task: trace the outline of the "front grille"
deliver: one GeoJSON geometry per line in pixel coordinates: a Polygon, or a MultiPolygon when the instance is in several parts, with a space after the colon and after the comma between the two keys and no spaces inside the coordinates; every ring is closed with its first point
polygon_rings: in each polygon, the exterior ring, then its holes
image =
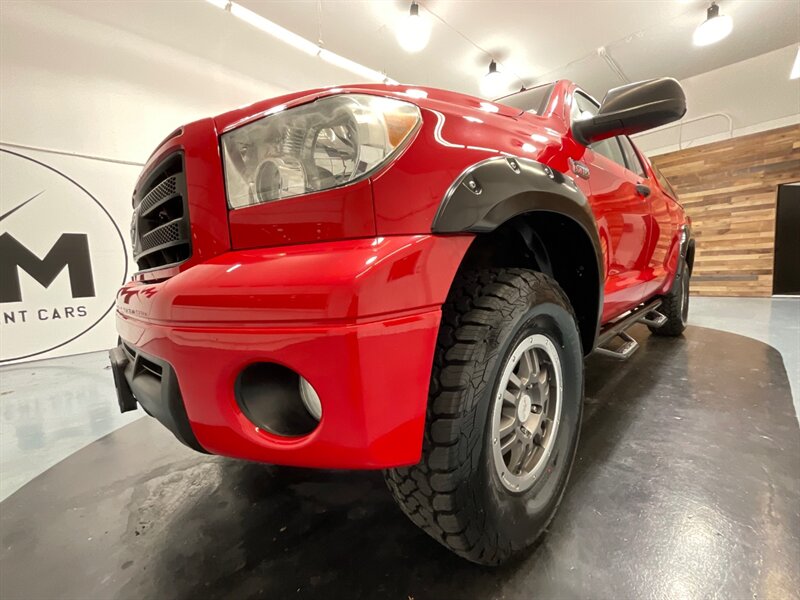
{"type": "Polygon", "coordinates": [[[147,213],[156,206],[163,200],[170,198],[176,195],[177,191],[177,176],[170,176],[155,187],[144,197],[140,205],[140,212],[147,213]]]}
{"type": "Polygon", "coordinates": [[[189,258],[191,254],[191,243],[187,196],[182,153],[176,153],[166,158],[141,182],[134,194],[134,211],[132,229],[133,254],[140,270],[147,270],[172,266],[189,258]]]}
{"type": "Polygon", "coordinates": [[[182,219],[176,219],[156,228],[140,237],[140,250],[144,252],[168,245],[174,242],[181,240],[183,236],[182,231],[182,219]]]}

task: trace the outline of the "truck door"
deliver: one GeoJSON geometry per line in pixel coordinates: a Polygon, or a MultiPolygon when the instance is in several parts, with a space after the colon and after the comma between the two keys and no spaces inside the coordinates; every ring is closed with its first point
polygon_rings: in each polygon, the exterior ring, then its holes
{"type": "MultiPolygon", "coordinates": [[[[588,166],[589,201],[597,222],[604,253],[606,275],[604,289],[603,323],[638,305],[644,298],[647,283],[652,277],[648,270],[650,256],[649,241],[651,220],[649,203],[637,181],[636,175],[627,168],[623,149],[617,138],[610,138],[593,144],[587,148],[581,160],[588,166]]],[[[595,114],[598,108],[594,101],[579,91],[575,91],[570,112],[572,121],[595,114]]]]}
{"type": "Polygon", "coordinates": [[[677,208],[674,202],[660,185],[650,177],[642,159],[629,138],[622,136],[618,139],[622,147],[629,173],[633,176],[639,193],[646,199],[650,214],[648,226],[649,232],[649,241],[645,249],[646,253],[645,260],[647,265],[643,274],[645,285],[643,301],[660,290],[675,269],[668,264],[670,257],[675,258],[677,253],[671,251],[676,239],[677,227],[676,216],[677,208]]]}

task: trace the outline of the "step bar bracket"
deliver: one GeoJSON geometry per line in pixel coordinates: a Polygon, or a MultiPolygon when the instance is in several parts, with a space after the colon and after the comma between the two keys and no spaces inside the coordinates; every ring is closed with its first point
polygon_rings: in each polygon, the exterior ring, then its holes
{"type": "Polygon", "coordinates": [[[656,328],[663,326],[667,321],[667,317],[657,310],[662,303],[662,299],[656,299],[635,308],[615,321],[607,325],[601,330],[595,349],[595,353],[623,360],[627,359],[638,349],[639,343],[626,331],[634,325],[641,323],[656,328]],[[614,338],[619,338],[623,343],[615,348],[606,347],[614,338]]]}

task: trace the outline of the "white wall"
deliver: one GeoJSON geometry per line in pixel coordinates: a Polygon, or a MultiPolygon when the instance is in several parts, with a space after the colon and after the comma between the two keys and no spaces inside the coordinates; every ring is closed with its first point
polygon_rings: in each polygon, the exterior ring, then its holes
{"type": "Polygon", "coordinates": [[[652,156],[716,141],[731,137],[731,126],[734,137],[785,126],[800,122],[800,80],[789,80],[789,74],[798,49],[796,44],[692,77],[681,81],[687,96],[688,112],[682,121],[689,121],[703,116],[716,115],[708,118],[687,123],[683,126],[681,145],[679,149],[679,127],[672,126],[636,135],[636,143],[643,151],[652,156]]]}
{"type": "MultiPolygon", "coordinates": [[[[223,69],[218,65],[133,34],[70,14],[48,5],[23,2],[3,2],[0,18],[0,106],[0,130],[3,142],[16,142],[100,156],[143,162],[158,142],[177,125],[284,92],[284,88],[223,69]]],[[[95,3],[102,10],[103,3],[95,3]]]]}
{"type": "MultiPolygon", "coordinates": [[[[148,39],[65,12],[52,5],[2,1],[0,21],[0,234],[7,233],[42,259],[63,233],[87,234],[96,294],[94,298],[73,298],[68,269],[64,269],[47,288],[19,268],[22,302],[0,302],[0,361],[22,356],[37,359],[112,347],[116,338],[111,312],[94,327],[83,332],[109,308],[125,270],[125,253],[130,251],[129,230],[132,188],[142,164],[162,138],[180,124],[286,91],[281,87],[254,79],[148,39]],[[41,194],[17,212],[7,213],[35,194],[41,194]],[[73,308],[68,319],[64,313],[67,307],[73,308]],[[47,350],[75,337],[54,350],[47,350]]],[[[128,278],[135,268],[128,255],[128,278]]],[[[10,281],[4,280],[0,284],[8,289],[10,281]]]]}

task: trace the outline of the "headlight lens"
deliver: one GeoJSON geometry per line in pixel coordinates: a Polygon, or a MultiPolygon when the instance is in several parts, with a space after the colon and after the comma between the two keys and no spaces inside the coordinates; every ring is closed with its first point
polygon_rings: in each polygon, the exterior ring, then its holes
{"type": "Polygon", "coordinates": [[[413,104],[379,96],[348,94],[328,97],[269,116],[224,134],[221,138],[228,202],[232,209],[263,203],[344,185],[362,178],[386,162],[418,126],[421,121],[419,109],[413,104]]]}

